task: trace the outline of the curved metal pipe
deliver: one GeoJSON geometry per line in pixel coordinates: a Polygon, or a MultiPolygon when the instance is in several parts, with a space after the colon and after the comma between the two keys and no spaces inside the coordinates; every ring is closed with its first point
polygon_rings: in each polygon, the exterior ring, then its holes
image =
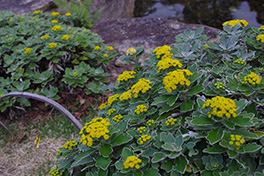
{"type": "Polygon", "coordinates": [[[25,92],[11,92],[4,95],[5,96],[0,97],[0,101],[1,100],[6,97],[23,97],[30,98],[41,101],[47,103],[51,105],[61,112],[64,115],[80,130],[84,127],[83,126],[68,110],[61,105],[55,101],[44,96],[39,95],[37,94],[25,92]]]}

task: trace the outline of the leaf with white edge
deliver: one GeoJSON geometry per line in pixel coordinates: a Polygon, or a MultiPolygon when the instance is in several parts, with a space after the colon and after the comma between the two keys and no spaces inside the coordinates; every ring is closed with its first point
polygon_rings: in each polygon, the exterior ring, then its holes
{"type": "Polygon", "coordinates": [[[141,170],[137,169],[134,173],[133,176],[143,176],[143,172],[141,170]]]}
{"type": "Polygon", "coordinates": [[[222,128],[218,128],[213,130],[209,132],[208,133],[208,134],[206,138],[208,141],[209,139],[210,144],[214,144],[222,139],[224,134],[223,131],[223,129],[222,128]]]}
{"type": "Polygon", "coordinates": [[[161,165],[161,169],[164,169],[167,173],[171,171],[173,166],[173,162],[174,164],[173,160],[167,160],[161,165]]]}
{"type": "Polygon", "coordinates": [[[92,164],[94,161],[92,157],[90,156],[86,156],[88,157],[77,159],[79,160],[76,160],[72,163],[71,168],[73,168],[80,165],[88,164],[88,163],[92,164]]]}
{"type": "Polygon", "coordinates": [[[219,145],[214,145],[211,147],[205,148],[203,151],[203,152],[211,154],[219,154],[223,153],[227,151],[227,149],[222,147],[219,145]]]}
{"type": "Polygon", "coordinates": [[[168,98],[167,103],[169,106],[172,106],[177,100],[179,96],[179,94],[175,95],[172,95],[172,96],[168,98]]]}
{"type": "Polygon", "coordinates": [[[193,75],[189,77],[189,81],[192,83],[196,81],[198,79],[204,74],[202,73],[197,73],[193,74],[193,75]]]}
{"type": "Polygon", "coordinates": [[[231,118],[228,120],[238,126],[243,127],[248,127],[256,125],[253,123],[252,122],[251,118],[249,118],[239,115],[241,116],[237,116],[236,118],[231,118]]]}
{"type": "Polygon", "coordinates": [[[191,88],[191,89],[188,90],[187,95],[190,96],[191,96],[203,91],[204,89],[204,87],[203,86],[199,84],[199,85],[196,86],[191,88]]]}
{"type": "Polygon", "coordinates": [[[161,152],[156,152],[158,153],[154,153],[154,157],[152,159],[152,163],[156,163],[160,161],[165,159],[167,156],[165,153],[161,152]]]}
{"type": "Polygon", "coordinates": [[[96,167],[100,167],[101,169],[106,170],[110,164],[112,160],[109,158],[105,158],[101,156],[97,157],[96,157],[95,161],[96,159],[96,167]]]}
{"type": "Polygon", "coordinates": [[[234,100],[237,107],[236,113],[238,116],[247,105],[249,103],[244,99],[242,99],[238,101],[236,100],[234,100]]]}
{"type": "Polygon", "coordinates": [[[99,169],[98,174],[100,176],[107,176],[108,172],[108,170],[105,170],[99,169]]]}
{"type": "Polygon", "coordinates": [[[167,99],[171,97],[171,95],[162,95],[160,96],[155,98],[153,102],[152,101],[152,105],[155,105],[166,102],[169,100],[167,99]]]}
{"type": "Polygon", "coordinates": [[[144,176],[161,176],[159,173],[157,169],[149,168],[151,169],[149,169],[144,172],[144,176]]]}
{"type": "Polygon", "coordinates": [[[133,137],[126,133],[121,133],[121,134],[114,138],[111,143],[112,145],[112,147],[119,146],[126,143],[130,142],[133,138],[133,137]]]}
{"type": "Polygon", "coordinates": [[[245,152],[255,152],[262,148],[262,146],[255,143],[250,143],[252,144],[247,144],[241,147],[245,152]]]}
{"type": "Polygon", "coordinates": [[[110,144],[104,144],[100,147],[102,148],[99,148],[99,150],[100,154],[104,156],[104,157],[108,157],[109,155],[110,154],[111,154],[113,150],[110,144]]]}
{"type": "Polygon", "coordinates": [[[239,128],[241,129],[237,129],[235,130],[236,134],[243,136],[244,138],[257,139],[259,138],[258,135],[251,132],[244,128],[239,128]]]}
{"type": "Polygon", "coordinates": [[[238,153],[232,150],[228,150],[227,152],[229,157],[232,159],[237,158],[235,157],[239,154],[238,153]]]}
{"type": "Polygon", "coordinates": [[[214,121],[210,118],[202,116],[198,116],[200,117],[194,117],[194,119],[190,122],[194,125],[203,126],[213,125],[214,121]]]}
{"type": "Polygon", "coordinates": [[[205,101],[200,98],[198,98],[197,101],[198,107],[201,108],[202,108],[202,107],[205,102],[205,101]]]}
{"type": "Polygon", "coordinates": [[[193,110],[193,107],[195,103],[193,101],[189,100],[185,100],[182,104],[181,109],[180,108],[181,112],[187,112],[193,110]]]}
{"type": "Polygon", "coordinates": [[[67,158],[69,159],[64,159],[59,161],[57,169],[60,170],[61,169],[70,167],[71,163],[73,162],[72,158],[67,158]]]}
{"type": "Polygon", "coordinates": [[[184,157],[186,156],[182,156],[182,155],[178,157],[174,160],[176,164],[176,165],[173,166],[173,169],[175,169],[181,173],[182,174],[184,174],[187,166],[188,164],[188,160],[184,157]]]}
{"type": "Polygon", "coordinates": [[[128,147],[124,147],[122,152],[122,156],[125,161],[127,157],[134,155],[134,154],[128,147]]]}

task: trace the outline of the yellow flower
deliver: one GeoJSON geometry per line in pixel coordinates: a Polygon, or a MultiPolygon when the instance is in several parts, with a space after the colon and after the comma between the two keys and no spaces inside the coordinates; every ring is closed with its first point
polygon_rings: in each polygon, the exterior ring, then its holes
{"type": "Polygon", "coordinates": [[[61,172],[59,172],[61,171],[56,168],[55,168],[49,172],[50,176],[62,176],[63,173],[61,172]]]}
{"type": "Polygon", "coordinates": [[[68,35],[63,35],[62,40],[68,40],[72,37],[68,35]]]}
{"type": "Polygon", "coordinates": [[[144,126],[139,128],[136,130],[140,133],[146,132],[146,127],[145,128],[144,126]]]}
{"type": "Polygon", "coordinates": [[[261,40],[259,41],[263,43],[264,43],[264,34],[261,34],[257,36],[257,41],[261,40]]]}
{"type": "Polygon", "coordinates": [[[55,43],[49,43],[49,48],[56,48],[57,46],[57,44],[55,43]]]}
{"type": "Polygon", "coordinates": [[[151,136],[147,135],[142,135],[138,140],[141,145],[150,140],[151,138],[151,136]]]}
{"type": "Polygon", "coordinates": [[[151,83],[150,80],[144,78],[140,78],[142,79],[139,79],[139,81],[131,87],[132,93],[134,93],[134,97],[137,98],[139,93],[142,92],[143,94],[147,92],[151,87],[151,83]]]}
{"type": "Polygon", "coordinates": [[[194,75],[187,69],[181,69],[183,70],[178,69],[177,70],[167,73],[167,76],[164,77],[163,82],[163,83],[165,86],[164,88],[166,89],[168,93],[171,93],[173,89],[174,90],[176,89],[178,84],[183,85],[190,86],[190,82],[185,76],[185,75],[188,76],[194,75]]]}
{"type": "Polygon", "coordinates": [[[106,108],[108,103],[106,102],[102,104],[97,108],[101,110],[102,110],[106,108]]]}
{"type": "Polygon", "coordinates": [[[136,72],[132,71],[124,71],[123,73],[118,76],[117,81],[118,79],[118,84],[122,81],[127,81],[129,79],[135,78],[134,74],[136,74],[136,72]]]}
{"type": "Polygon", "coordinates": [[[75,72],[73,74],[74,77],[78,76],[78,74],[79,73],[75,72]]]}
{"type": "Polygon", "coordinates": [[[109,46],[108,45],[107,50],[111,51],[115,49],[111,46],[109,46]]]}
{"type": "Polygon", "coordinates": [[[151,126],[155,123],[154,120],[149,120],[145,123],[149,126],[151,126]]]}
{"type": "Polygon", "coordinates": [[[70,14],[72,13],[67,12],[69,13],[66,13],[65,16],[67,16],[67,17],[72,15],[70,14]]]}
{"type": "Polygon", "coordinates": [[[52,12],[52,16],[55,17],[61,14],[58,12],[52,12]]]}
{"type": "Polygon", "coordinates": [[[50,30],[55,31],[59,31],[63,30],[63,27],[59,26],[60,25],[56,25],[50,30]]]}
{"type": "Polygon", "coordinates": [[[69,141],[65,143],[62,147],[62,148],[70,150],[74,149],[72,148],[78,145],[78,143],[74,140],[70,141],[69,141]]]}
{"type": "Polygon", "coordinates": [[[142,104],[143,105],[139,105],[137,106],[135,111],[133,111],[137,114],[144,113],[142,112],[147,112],[147,106],[146,106],[142,104]]]}
{"type": "Polygon", "coordinates": [[[264,25],[263,25],[258,29],[263,30],[264,30],[264,25]]]}
{"type": "Polygon", "coordinates": [[[207,48],[211,48],[207,45],[209,44],[205,44],[203,45],[207,48]]]}
{"type": "Polygon", "coordinates": [[[171,50],[173,49],[169,46],[167,45],[163,45],[165,46],[157,47],[153,52],[157,57],[157,59],[162,58],[160,57],[164,58],[162,57],[166,58],[170,58],[174,55],[171,53],[170,54],[170,50],[171,50]]]}
{"type": "Polygon", "coordinates": [[[235,19],[237,20],[232,20],[224,22],[223,25],[223,26],[228,25],[230,25],[232,27],[236,25],[236,24],[240,24],[238,25],[246,27],[248,24],[249,23],[245,20],[241,20],[235,19]]]}
{"type": "Polygon", "coordinates": [[[117,110],[113,109],[109,109],[107,113],[108,116],[110,116],[117,110]]]}
{"type": "Polygon", "coordinates": [[[260,84],[261,80],[261,79],[256,73],[252,72],[248,75],[246,77],[245,75],[243,82],[241,83],[246,84],[248,83],[252,85],[260,84]]]}
{"type": "Polygon", "coordinates": [[[106,55],[108,54],[104,54],[104,58],[105,56],[106,58],[110,56],[106,55]]]}
{"type": "Polygon", "coordinates": [[[121,94],[119,98],[121,100],[119,101],[128,100],[132,98],[132,94],[130,93],[133,91],[129,90],[121,94]]]}
{"type": "Polygon", "coordinates": [[[117,122],[119,122],[122,118],[123,120],[123,116],[119,114],[119,115],[114,116],[112,119],[117,122]]]}
{"type": "Polygon", "coordinates": [[[118,100],[120,95],[118,94],[117,94],[110,96],[108,99],[108,106],[110,107],[113,103],[114,102],[118,100]]]}
{"type": "Polygon", "coordinates": [[[242,59],[238,59],[234,61],[236,62],[234,63],[237,63],[242,65],[246,62],[242,59]]]}
{"type": "Polygon", "coordinates": [[[127,55],[132,55],[136,53],[137,52],[134,48],[130,48],[126,51],[127,55]]]}
{"type": "Polygon", "coordinates": [[[100,50],[102,48],[99,46],[97,46],[93,49],[96,50],[100,50]]]}
{"type": "Polygon", "coordinates": [[[123,165],[125,169],[131,168],[135,168],[134,167],[137,169],[141,168],[140,167],[140,165],[139,165],[142,161],[142,160],[135,156],[128,156],[123,164],[123,165]]]}
{"type": "Polygon", "coordinates": [[[176,67],[181,68],[183,65],[176,59],[172,59],[169,57],[163,56],[163,57],[157,64],[158,69],[158,73],[160,73],[160,70],[163,70],[168,69],[168,68],[173,66],[174,67],[178,66],[176,67]]]}
{"type": "Polygon", "coordinates": [[[56,20],[52,20],[51,23],[58,23],[58,21],[56,20]]]}
{"type": "Polygon", "coordinates": [[[166,126],[172,125],[176,125],[175,124],[177,121],[177,119],[171,118],[169,119],[165,122],[166,126]]]}
{"type": "Polygon", "coordinates": [[[35,15],[40,13],[40,10],[37,10],[32,13],[35,14],[35,15]]]}
{"type": "Polygon", "coordinates": [[[41,37],[42,40],[46,40],[50,38],[50,36],[46,35],[45,35],[41,37]]]}
{"type": "Polygon", "coordinates": [[[38,20],[38,18],[37,17],[33,17],[34,20],[38,20]]]}
{"type": "Polygon", "coordinates": [[[31,48],[24,48],[25,52],[23,52],[27,55],[29,55],[33,49],[31,48]]]}
{"type": "Polygon", "coordinates": [[[222,89],[225,90],[225,87],[223,83],[222,82],[218,82],[213,85],[218,89],[222,89]]]}

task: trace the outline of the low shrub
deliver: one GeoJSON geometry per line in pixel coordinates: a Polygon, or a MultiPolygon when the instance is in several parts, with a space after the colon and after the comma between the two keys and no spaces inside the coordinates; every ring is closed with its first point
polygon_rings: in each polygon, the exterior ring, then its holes
{"type": "Polygon", "coordinates": [[[162,46],[155,49],[149,59],[145,61],[145,65],[141,66],[138,61],[143,52],[142,48],[128,50],[127,54],[119,59],[129,62],[134,61],[135,71],[126,71],[118,77],[118,81],[113,89],[114,94],[107,99],[109,100],[101,105],[98,117],[87,123],[80,132],[80,138],[71,142],[74,146],[60,148],[58,157],[62,157],[59,161],[55,169],[51,174],[55,173],[63,175],[105,175],[118,176],[125,175],[144,176],[168,175],[172,176],[183,175],[223,176],[254,175],[264,175],[264,132],[263,127],[264,82],[263,78],[264,50],[264,27],[246,29],[247,22],[243,20],[225,22],[223,29],[219,34],[219,41],[206,42],[207,38],[203,33],[203,28],[192,31],[188,29],[176,37],[176,43],[171,46],[162,46]]]}
{"type": "MultiPolygon", "coordinates": [[[[47,13],[43,13],[39,11],[26,15],[16,15],[9,11],[1,11],[0,14],[0,69],[0,95],[13,91],[23,91],[40,94],[53,99],[59,99],[58,94],[68,92],[72,94],[83,92],[87,94],[94,93],[103,94],[105,85],[108,80],[109,73],[105,72],[105,68],[116,54],[112,46],[106,46],[98,35],[85,28],[71,27],[73,16],[69,13],[62,15],[57,12],[47,13]]],[[[8,107],[14,105],[23,107],[30,106],[30,102],[24,98],[14,98],[0,102],[0,109],[2,112],[8,107]]]]}

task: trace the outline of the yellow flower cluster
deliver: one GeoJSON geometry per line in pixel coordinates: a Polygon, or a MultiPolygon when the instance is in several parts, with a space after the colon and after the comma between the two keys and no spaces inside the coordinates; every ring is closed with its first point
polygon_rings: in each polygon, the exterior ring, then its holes
{"type": "Polygon", "coordinates": [[[259,71],[264,72],[264,67],[262,67],[258,69],[259,71]]]}
{"type": "Polygon", "coordinates": [[[78,74],[79,73],[75,72],[73,74],[74,77],[78,76],[78,74]]]}
{"type": "Polygon", "coordinates": [[[61,172],[56,168],[53,169],[49,172],[50,176],[62,176],[63,173],[61,172]]]}
{"type": "Polygon", "coordinates": [[[118,84],[122,81],[127,81],[128,79],[132,79],[136,77],[133,75],[137,73],[133,71],[124,71],[123,73],[118,76],[117,81],[118,79],[118,84]]]}
{"type": "Polygon", "coordinates": [[[242,59],[238,59],[234,61],[236,62],[234,63],[237,63],[242,65],[246,62],[242,59]]]}
{"type": "Polygon", "coordinates": [[[72,37],[68,35],[63,35],[62,40],[68,40],[72,37]]]}
{"type": "Polygon", "coordinates": [[[263,30],[264,30],[264,25],[263,25],[258,29],[263,30]]]}
{"type": "Polygon", "coordinates": [[[52,12],[52,16],[55,17],[61,14],[58,12],[52,12]]]}
{"type": "Polygon", "coordinates": [[[248,24],[249,23],[245,20],[241,20],[235,19],[237,20],[232,20],[224,22],[223,25],[223,26],[228,25],[230,25],[232,27],[236,25],[236,24],[240,24],[240,26],[242,26],[246,27],[248,24]]]}
{"type": "Polygon", "coordinates": [[[37,10],[32,13],[35,14],[35,15],[40,13],[40,10],[37,10]]]}
{"type": "Polygon", "coordinates": [[[225,90],[225,87],[223,83],[222,82],[218,82],[213,85],[218,89],[222,89],[225,90]]]}
{"type": "Polygon", "coordinates": [[[121,100],[119,101],[128,100],[132,98],[131,90],[129,90],[121,94],[119,98],[121,100]]]}
{"type": "Polygon", "coordinates": [[[165,122],[166,126],[172,125],[176,125],[175,124],[177,121],[177,119],[171,118],[169,119],[165,122]]]}
{"type": "Polygon", "coordinates": [[[57,151],[59,156],[61,156],[62,152],[58,149],[57,151]]]}
{"type": "Polygon", "coordinates": [[[132,55],[137,52],[134,48],[130,48],[126,51],[127,55],[132,55]]]}
{"type": "Polygon", "coordinates": [[[111,46],[109,46],[108,45],[107,50],[111,51],[115,49],[111,46]]]}
{"type": "Polygon", "coordinates": [[[139,93],[141,93],[139,92],[145,93],[151,88],[151,84],[150,80],[144,78],[140,78],[142,79],[139,79],[139,81],[131,87],[132,93],[134,93],[134,97],[137,98],[139,93]]]}
{"type": "Polygon", "coordinates": [[[108,126],[110,126],[109,119],[107,118],[98,117],[93,119],[88,123],[86,123],[84,127],[83,127],[79,133],[81,136],[80,144],[81,143],[84,145],[88,145],[86,146],[91,147],[93,143],[92,143],[94,138],[100,139],[98,138],[102,137],[106,140],[110,139],[109,138],[108,132],[109,134],[108,126]]]}
{"type": "Polygon", "coordinates": [[[241,83],[246,84],[248,83],[252,85],[259,84],[260,84],[261,80],[261,79],[256,73],[252,72],[248,75],[246,77],[245,75],[243,82],[241,83]]]}
{"type": "Polygon", "coordinates": [[[24,51],[24,53],[27,55],[29,55],[33,49],[31,48],[24,48],[25,53],[24,51]]]}
{"type": "Polygon", "coordinates": [[[178,66],[178,68],[181,68],[183,66],[177,59],[173,59],[169,57],[165,57],[163,56],[161,60],[157,63],[158,71],[159,74],[160,72],[160,70],[164,70],[168,68],[173,66],[174,67],[178,66]]]}
{"type": "Polygon", "coordinates": [[[219,96],[216,96],[211,99],[207,100],[206,101],[203,105],[202,107],[205,108],[209,107],[213,110],[208,112],[208,117],[211,118],[212,116],[223,117],[225,114],[225,117],[230,118],[232,115],[235,118],[237,116],[236,111],[236,105],[234,101],[232,99],[219,96]]]}
{"type": "Polygon", "coordinates": [[[41,37],[42,40],[46,40],[50,38],[50,36],[46,35],[45,35],[41,37]]]}
{"type": "Polygon", "coordinates": [[[136,108],[135,113],[138,114],[145,112],[147,112],[147,106],[146,106],[142,104],[143,105],[138,105],[136,108]]]}
{"type": "Polygon", "coordinates": [[[33,17],[34,20],[38,20],[38,18],[37,17],[33,17]]]}
{"type": "Polygon", "coordinates": [[[49,43],[49,48],[56,48],[57,46],[57,44],[55,43],[49,43]]]}
{"type": "Polygon", "coordinates": [[[64,15],[68,17],[69,16],[71,16],[71,13],[68,12],[64,15]]]}
{"type": "Polygon", "coordinates": [[[102,104],[98,107],[101,111],[102,110],[106,108],[108,103],[106,102],[102,104]]]}
{"type": "Polygon", "coordinates": [[[58,21],[56,20],[52,20],[51,23],[58,23],[58,21]]]}
{"type": "Polygon", "coordinates": [[[204,45],[206,48],[210,48],[208,44],[204,44],[204,45]]]}
{"type": "Polygon", "coordinates": [[[110,116],[117,110],[113,109],[109,109],[107,113],[108,116],[110,116]]]}
{"type": "Polygon", "coordinates": [[[146,132],[146,127],[143,126],[139,128],[136,130],[140,133],[146,132]]]}
{"type": "Polygon", "coordinates": [[[73,141],[69,141],[65,143],[62,147],[63,148],[70,150],[72,150],[73,147],[77,146],[77,142],[74,140],[73,141]]]}
{"type": "Polygon", "coordinates": [[[141,168],[140,167],[140,165],[139,165],[142,161],[142,160],[135,156],[128,156],[126,160],[123,164],[124,168],[126,169],[130,168],[134,168],[135,167],[137,169],[141,168]]]}
{"type": "Polygon", "coordinates": [[[13,37],[11,37],[7,40],[12,41],[13,39],[13,37]]]}
{"type": "Polygon", "coordinates": [[[119,94],[117,94],[110,96],[108,99],[108,106],[110,106],[114,103],[113,102],[118,100],[120,96],[119,94]]]}
{"type": "Polygon", "coordinates": [[[114,116],[112,119],[117,122],[119,122],[122,118],[123,120],[123,116],[119,114],[119,115],[114,116]]]}
{"type": "Polygon", "coordinates": [[[235,135],[231,134],[230,137],[229,145],[233,146],[234,144],[236,148],[236,150],[239,150],[239,147],[240,145],[245,143],[246,142],[244,138],[240,135],[235,135]]]}
{"type": "Polygon", "coordinates": [[[100,50],[102,48],[99,46],[97,46],[93,49],[96,50],[100,50]]]}
{"type": "Polygon", "coordinates": [[[162,57],[160,56],[165,57],[171,58],[173,55],[169,50],[173,49],[169,46],[167,45],[163,45],[165,46],[158,47],[152,52],[156,54],[154,55],[156,55],[158,59],[162,57]]]}
{"type": "Polygon", "coordinates": [[[259,41],[263,43],[264,43],[264,34],[261,34],[257,36],[257,41],[261,40],[259,41]]]}
{"type": "Polygon", "coordinates": [[[145,123],[149,126],[152,126],[154,124],[154,120],[149,120],[145,123]]]}
{"type": "Polygon", "coordinates": [[[104,58],[105,56],[106,58],[110,56],[108,54],[104,54],[104,58]]]}
{"type": "Polygon", "coordinates": [[[63,27],[59,26],[60,25],[56,25],[50,30],[55,31],[59,31],[63,30],[63,27]]]}
{"type": "Polygon", "coordinates": [[[183,85],[190,86],[190,82],[187,78],[186,80],[185,73],[188,76],[194,75],[187,69],[181,69],[183,70],[177,69],[177,70],[170,72],[164,77],[163,82],[163,83],[165,86],[164,88],[166,89],[168,93],[171,93],[173,89],[174,90],[176,89],[178,84],[183,85]]]}
{"type": "Polygon", "coordinates": [[[147,135],[142,135],[138,140],[141,145],[150,140],[151,138],[151,136],[147,135]]]}

